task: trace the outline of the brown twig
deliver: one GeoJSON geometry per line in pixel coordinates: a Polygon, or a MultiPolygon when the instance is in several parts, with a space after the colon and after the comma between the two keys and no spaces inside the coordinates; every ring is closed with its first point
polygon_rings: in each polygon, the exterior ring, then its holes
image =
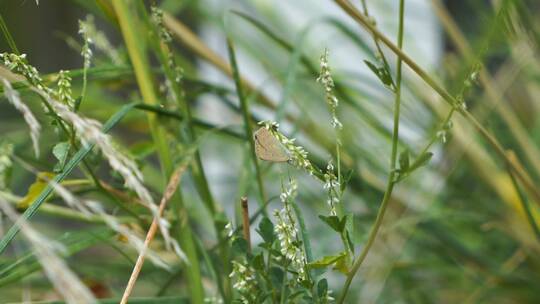
{"type": "Polygon", "coordinates": [[[248,202],[247,197],[242,197],[241,200],[242,211],[243,223],[243,232],[244,238],[246,241],[248,245],[248,252],[251,253],[251,249],[250,230],[250,224],[249,213],[248,202]]]}
{"type": "Polygon", "coordinates": [[[146,236],[142,250],[140,252],[125,290],[120,303],[123,304],[127,303],[127,301],[134,287],[136,281],[142,268],[144,261],[146,253],[150,243],[154,237],[157,231],[159,219],[160,219],[168,202],[174,194],[179,184],[181,177],[187,167],[186,163],[175,170],[170,179],[168,183],[163,196],[160,202],[158,213],[154,218],[146,236]]]}

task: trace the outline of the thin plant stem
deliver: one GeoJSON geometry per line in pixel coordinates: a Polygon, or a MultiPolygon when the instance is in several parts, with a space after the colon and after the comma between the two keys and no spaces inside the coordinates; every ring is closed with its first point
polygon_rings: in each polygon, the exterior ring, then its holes
{"type": "Polygon", "coordinates": [[[235,54],[234,47],[231,40],[228,37],[227,42],[230,63],[232,71],[233,78],[236,86],[238,97],[240,103],[244,121],[244,125],[246,136],[249,142],[249,148],[254,167],[258,185],[259,191],[260,203],[262,207],[267,200],[262,177],[262,173],[259,165],[255,151],[255,143],[253,137],[253,130],[251,124],[249,106],[245,97],[243,90],[242,84],[238,67],[235,54]]]}
{"type": "MultiPolygon", "coordinates": [[[[348,273],[344,287],[337,303],[344,303],[346,297],[351,284],[354,277],[365,259],[375,240],[382,223],[386,211],[389,203],[396,180],[395,180],[398,145],[399,137],[399,124],[401,97],[402,67],[402,60],[398,56],[397,63],[397,72],[395,91],[394,116],[392,140],[392,147],[390,165],[390,173],[388,178],[387,185],[382,202],[377,214],[375,222],[371,228],[367,242],[364,246],[359,256],[348,273]]],[[[401,49],[403,44],[404,20],[404,0],[400,0],[399,11],[398,49],[401,49]]]]}
{"type": "Polygon", "coordinates": [[[158,229],[159,223],[158,225],[159,220],[163,213],[167,204],[174,194],[179,184],[182,175],[186,168],[186,165],[181,165],[173,174],[170,179],[160,203],[157,216],[155,216],[147,233],[142,249],[139,254],[131,275],[120,302],[122,304],[126,304],[135,284],[144,263],[146,253],[149,247],[150,243],[153,239],[158,229]]]}

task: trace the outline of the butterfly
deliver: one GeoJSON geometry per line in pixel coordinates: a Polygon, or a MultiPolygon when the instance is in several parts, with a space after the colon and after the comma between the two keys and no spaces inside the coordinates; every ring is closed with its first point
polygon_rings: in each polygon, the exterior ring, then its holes
{"type": "Polygon", "coordinates": [[[285,162],[289,161],[290,157],[287,151],[283,146],[270,132],[267,128],[262,127],[254,133],[255,149],[256,155],[262,160],[274,162],[285,162]]]}

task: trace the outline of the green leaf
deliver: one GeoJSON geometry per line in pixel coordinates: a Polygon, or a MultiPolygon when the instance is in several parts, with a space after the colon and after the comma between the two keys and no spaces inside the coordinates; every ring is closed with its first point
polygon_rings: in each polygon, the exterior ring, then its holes
{"type": "Polygon", "coordinates": [[[55,172],[60,172],[64,169],[69,153],[70,146],[68,142],[61,142],[56,144],[53,148],[52,152],[55,157],[58,161],[53,170],[55,172]]]}
{"type": "Polygon", "coordinates": [[[130,147],[129,152],[137,159],[143,159],[152,154],[156,149],[154,143],[151,141],[144,141],[146,142],[141,142],[134,145],[130,147]]]}
{"type": "Polygon", "coordinates": [[[36,177],[35,181],[29,188],[27,193],[16,205],[18,209],[24,209],[28,208],[32,204],[33,204],[36,199],[48,185],[50,179],[54,178],[54,174],[50,172],[39,172],[36,177]]]}
{"type": "Polygon", "coordinates": [[[353,175],[354,171],[351,169],[350,169],[344,174],[346,175],[342,175],[342,181],[340,187],[340,191],[343,193],[345,191],[346,187],[350,181],[353,175]]]}
{"type": "Polygon", "coordinates": [[[264,257],[262,253],[260,253],[254,257],[251,263],[254,269],[258,271],[264,271],[265,269],[265,264],[264,257]]]}
{"type": "Polygon", "coordinates": [[[317,294],[319,298],[325,298],[328,292],[328,283],[326,278],[324,278],[320,280],[317,285],[317,294]]]}
{"type": "Polygon", "coordinates": [[[248,245],[247,241],[243,238],[239,238],[241,237],[237,238],[232,242],[231,248],[234,255],[239,256],[245,256],[248,251],[248,245]]]}
{"type": "Polygon", "coordinates": [[[426,165],[431,159],[433,155],[433,153],[431,152],[427,152],[419,157],[412,165],[409,169],[409,171],[412,171],[417,169],[421,167],[426,165]]]}
{"type": "Polygon", "coordinates": [[[327,216],[319,215],[319,218],[323,221],[334,230],[337,232],[341,232],[342,231],[341,222],[337,216],[327,216]]]}
{"type": "Polygon", "coordinates": [[[273,224],[268,217],[263,217],[260,222],[257,231],[264,241],[266,243],[272,244],[274,242],[275,238],[274,230],[274,226],[273,224]]]}
{"type": "Polygon", "coordinates": [[[409,157],[410,159],[408,150],[405,150],[400,153],[399,158],[400,172],[402,172],[403,173],[408,171],[410,163],[409,159],[409,157]]]}
{"type": "Polygon", "coordinates": [[[281,286],[283,281],[284,273],[282,269],[278,267],[271,267],[269,271],[269,277],[272,284],[276,289],[281,289],[281,286]]]}
{"type": "Polygon", "coordinates": [[[348,253],[345,253],[342,257],[336,261],[334,269],[344,274],[348,274],[349,271],[350,257],[348,253]]]}
{"type": "Polygon", "coordinates": [[[324,268],[337,263],[342,259],[346,257],[347,253],[344,251],[336,255],[326,256],[320,259],[315,261],[308,264],[308,267],[315,269],[320,268],[324,268]]]}
{"type": "Polygon", "coordinates": [[[384,85],[388,87],[392,87],[393,81],[391,76],[389,72],[386,68],[382,67],[380,68],[378,67],[374,64],[367,60],[363,60],[368,67],[381,81],[384,85]]]}

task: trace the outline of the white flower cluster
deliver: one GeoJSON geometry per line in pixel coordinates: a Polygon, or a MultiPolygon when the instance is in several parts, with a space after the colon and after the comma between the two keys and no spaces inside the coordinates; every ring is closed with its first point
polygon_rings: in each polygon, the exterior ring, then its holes
{"type": "MultiPolygon", "coordinates": [[[[179,88],[183,88],[181,86],[184,75],[184,71],[181,67],[177,65],[172,54],[173,53],[169,53],[167,63],[169,67],[173,74],[173,80],[179,88]]],[[[169,78],[165,78],[165,87],[167,94],[167,99],[173,101],[174,105],[178,105],[181,100],[185,95],[184,90],[180,89],[179,92],[180,96],[179,97],[171,82],[169,78]]]]}
{"type": "Polygon", "coordinates": [[[52,93],[52,90],[43,85],[43,81],[38,72],[36,68],[31,65],[27,63],[26,54],[19,55],[12,53],[2,53],[0,56],[1,61],[8,69],[25,77],[30,84],[34,86],[39,90],[43,91],[48,94],[52,93]]]}
{"type": "Polygon", "coordinates": [[[75,101],[72,96],[71,83],[71,77],[69,76],[69,72],[62,70],[58,74],[57,87],[58,87],[55,95],[58,100],[63,102],[68,105],[72,110],[75,105],[75,101]]]}
{"type": "Polygon", "coordinates": [[[333,292],[332,290],[328,290],[324,299],[322,299],[323,303],[333,303],[335,300],[336,299],[332,296],[333,292]]]}
{"type": "Polygon", "coordinates": [[[232,223],[233,222],[228,222],[225,226],[224,228],[226,232],[227,237],[231,239],[232,240],[234,240],[234,229],[232,223]]]}
{"type": "Polygon", "coordinates": [[[274,215],[276,219],[275,231],[280,242],[280,250],[281,252],[289,262],[291,267],[297,271],[297,281],[300,282],[307,280],[306,263],[306,259],[304,251],[300,246],[300,239],[299,239],[293,212],[291,208],[291,202],[296,195],[297,189],[297,184],[295,180],[292,180],[288,189],[284,189],[280,196],[280,198],[284,205],[283,209],[274,211],[274,215]]]}
{"type": "MultiPolygon", "coordinates": [[[[86,44],[90,45],[94,45],[96,49],[107,55],[113,63],[117,64],[121,64],[122,60],[117,49],[112,45],[104,33],[98,30],[95,25],[94,18],[92,15],[87,15],[85,21],[79,21],[79,33],[83,35],[83,38],[86,44]]],[[[88,52],[88,50],[84,50],[84,45],[82,54],[86,60],[85,51],[88,52]]],[[[92,54],[91,49],[89,54],[91,59],[92,54]]]]}
{"type": "Polygon", "coordinates": [[[337,97],[334,95],[333,90],[335,86],[332,77],[330,68],[328,62],[328,57],[329,53],[326,48],[324,54],[320,58],[320,68],[321,68],[319,77],[317,78],[317,82],[321,83],[324,87],[326,100],[331,112],[332,118],[331,124],[333,128],[338,129],[342,129],[342,123],[338,120],[336,112],[339,103],[337,97]]]}
{"type": "Polygon", "coordinates": [[[330,208],[330,214],[336,217],[337,213],[336,210],[336,206],[340,201],[341,193],[340,184],[334,172],[334,167],[332,161],[329,161],[326,169],[326,173],[324,175],[325,182],[323,188],[327,190],[328,196],[327,203],[330,208]]]}
{"type": "Polygon", "coordinates": [[[30,135],[33,145],[34,150],[36,157],[39,157],[39,138],[40,134],[41,126],[31,111],[28,106],[21,101],[19,93],[13,89],[9,81],[5,79],[2,79],[4,89],[4,93],[9,102],[22,114],[24,119],[26,123],[30,129],[30,135]]]}
{"type": "Polygon", "coordinates": [[[172,41],[172,39],[171,35],[163,23],[163,11],[154,5],[152,5],[151,10],[151,19],[155,26],[158,28],[159,32],[160,39],[166,43],[168,43],[172,41]]]}
{"type": "Polygon", "coordinates": [[[451,120],[442,126],[441,130],[437,131],[436,136],[441,139],[442,143],[446,143],[447,139],[447,135],[450,130],[453,126],[453,124],[451,120]]]}
{"type": "Polygon", "coordinates": [[[295,140],[294,138],[290,139],[283,134],[279,131],[279,125],[277,122],[269,121],[262,121],[257,124],[265,127],[288,151],[291,157],[289,162],[294,166],[305,169],[309,174],[313,175],[315,171],[314,167],[307,157],[308,157],[308,152],[302,147],[294,144],[295,140]]]}
{"type": "Polygon", "coordinates": [[[91,60],[93,55],[93,53],[90,47],[93,43],[93,41],[89,35],[89,25],[87,22],[79,20],[79,29],[78,33],[83,37],[84,42],[82,47],[81,54],[83,56],[84,62],[84,68],[89,68],[91,64],[91,60]]]}
{"type": "Polygon", "coordinates": [[[255,275],[255,270],[244,262],[232,261],[233,269],[229,276],[231,278],[235,278],[235,282],[232,287],[241,294],[241,303],[253,303],[254,290],[257,290],[257,283],[255,275]]]}

